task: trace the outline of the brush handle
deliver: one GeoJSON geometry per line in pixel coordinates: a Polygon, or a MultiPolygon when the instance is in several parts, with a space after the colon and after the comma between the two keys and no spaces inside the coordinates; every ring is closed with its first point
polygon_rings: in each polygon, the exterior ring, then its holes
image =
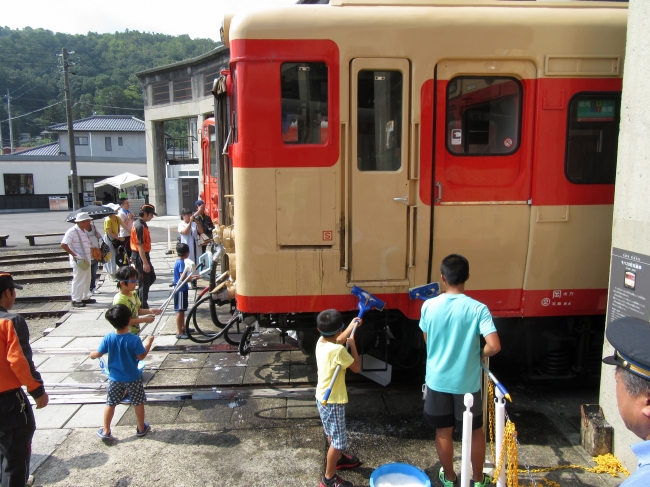
{"type": "MultiPolygon", "coordinates": [[[[322,405],[326,405],[338,376],[342,365],[338,364],[336,368],[329,385],[325,392],[323,402],[322,400],[322,405]]],[[[357,326],[356,323],[351,333],[350,337],[353,337],[356,331],[357,326]]],[[[346,342],[346,349],[349,349],[349,346],[346,342]]],[[[361,316],[358,317],[361,318],[361,316]]]]}

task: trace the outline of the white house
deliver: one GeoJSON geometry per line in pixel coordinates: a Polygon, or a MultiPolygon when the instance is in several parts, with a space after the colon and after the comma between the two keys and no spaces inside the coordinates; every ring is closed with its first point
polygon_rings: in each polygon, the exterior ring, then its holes
{"type": "MultiPolygon", "coordinates": [[[[78,179],[82,205],[90,204],[101,197],[105,189],[111,192],[112,188],[101,188],[101,194],[97,195],[93,186],[96,181],[127,172],[147,177],[145,133],[145,125],[143,121],[131,116],[98,115],[72,122],[73,126],[78,179]]],[[[49,208],[49,196],[67,196],[71,201],[71,186],[68,133],[66,124],[57,124],[50,127],[48,131],[58,133],[59,141],[30,149],[11,155],[0,155],[0,172],[4,182],[0,187],[0,209],[49,208]]],[[[114,201],[117,195],[113,195],[114,201]]]]}

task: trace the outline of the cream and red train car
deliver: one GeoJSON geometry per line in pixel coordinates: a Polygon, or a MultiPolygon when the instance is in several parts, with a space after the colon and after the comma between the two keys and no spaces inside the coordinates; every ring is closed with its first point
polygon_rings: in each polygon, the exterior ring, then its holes
{"type": "Polygon", "coordinates": [[[263,320],[306,315],[330,308],[353,311],[358,303],[349,291],[354,284],[383,299],[389,309],[411,320],[419,319],[421,302],[409,300],[408,288],[439,280],[439,262],[451,252],[467,256],[471,269],[466,293],[487,304],[494,317],[539,317],[605,314],[627,10],[627,4],[588,1],[330,0],[329,5],[292,5],[227,17],[222,35],[232,54],[228,82],[231,131],[226,149],[232,166],[232,197],[236,259],[237,309],[263,320]]]}

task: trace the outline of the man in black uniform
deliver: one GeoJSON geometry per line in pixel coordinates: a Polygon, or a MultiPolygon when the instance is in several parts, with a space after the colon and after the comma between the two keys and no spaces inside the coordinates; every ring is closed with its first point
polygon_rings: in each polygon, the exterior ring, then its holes
{"type": "Polygon", "coordinates": [[[131,231],[130,244],[132,252],[131,259],[138,273],[138,292],[142,308],[149,308],[148,297],[150,286],[156,281],[156,275],[150,260],[151,242],[151,238],[147,223],[153,219],[157,214],[153,205],[144,204],[139,213],[139,218],[135,220],[131,231]]]}
{"type": "Polygon", "coordinates": [[[0,486],[5,487],[24,487],[28,482],[31,444],[35,429],[35,422],[32,408],[21,386],[25,386],[35,401],[37,409],[45,407],[48,403],[48,396],[44,389],[40,374],[35,369],[32,359],[32,353],[29,343],[29,331],[23,316],[8,311],[13,307],[16,297],[16,289],[23,289],[20,285],[16,284],[9,273],[0,273],[0,486]]]}

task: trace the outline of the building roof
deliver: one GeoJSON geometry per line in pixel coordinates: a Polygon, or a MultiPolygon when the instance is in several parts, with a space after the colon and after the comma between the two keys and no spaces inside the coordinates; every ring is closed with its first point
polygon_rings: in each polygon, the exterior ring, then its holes
{"type": "Polygon", "coordinates": [[[228,56],[229,54],[229,50],[227,46],[219,42],[217,46],[212,50],[206,53],[193,58],[188,59],[170,64],[157,67],[135,73],[138,78],[143,78],[152,74],[160,74],[161,72],[177,70],[178,69],[201,64],[211,61],[213,59],[220,59],[225,51],[228,56]]]}
{"type": "Polygon", "coordinates": [[[60,149],[58,142],[53,142],[47,144],[27,149],[16,153],[16,155],[41,156],[58,156],[60,149]]]}
{"type": "MultiPolygon", "coordinates": [[[[96,115],[83,119],[73,121],[73,131],[118,132],[145,132],[145,122],[132,116],[112,115],[96,115]]],[[[49,130],[55,132],[67,132],[68,128],[66,123],[61,123],[50,126],[49,130]]]]}

